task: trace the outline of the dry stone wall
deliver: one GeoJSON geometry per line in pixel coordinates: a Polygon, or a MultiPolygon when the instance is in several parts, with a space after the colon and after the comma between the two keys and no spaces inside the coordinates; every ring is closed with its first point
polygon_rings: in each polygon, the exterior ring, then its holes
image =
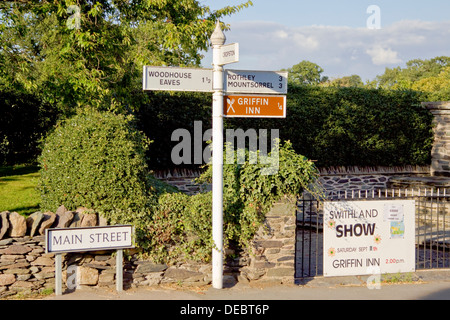
{"type": "MultiPolygon", "coordinates": [[[[224,286],[231,286],[240,281],[246,282],[255,281],[275,281],[281,283],[289,283],[294,281],[295,265],[295,200],[285,198],[282,202],[274,204],[273,208],[268,214],[265,222],[256,235],[249,250],[238,252],[227,251],[228,257],[224,266],[224,286]]],[[[45,236],[41,234],[50,219],[34,213],[33,219],[18,219],[23,230],[25,220],[26,231],[16,231],[21,228],[12,227],[14,232],[6,232],[6,237],[0,240],[0,298],[4,298],[19,292],[24,293],[41,292],[47,290],[54,290],[55,282],[55,256],[51,253],[45,253],[45,236]]],[[[141,259],[135,248],[124,251],[123,280],[125,289],[134,287],[153,286],[170,283],[186,286],[193,285],[197,286],[210,284],[212,277],[211,265],[198,263],[181,263],[174,265],[160,264],[141,259]]],[[[95,252],[71,253],[63,254],[63,290],[68,290],[75,286],[93,286],[115,288],[116,270],[116,261],[112,251],[97,251],[95,252]]],[[[62,206],[54,216],[58,216],[51,225],[56,226],[86,226],[87,220],[91,224],[96,215],[91,213],[88,219],[82,214],[71,212],[74,219],[69,219],[71,214],[66,215],[67,210],[62,206]]],[[[8,213],[8,217],[18,218],[15,214],[8,213]]]]}

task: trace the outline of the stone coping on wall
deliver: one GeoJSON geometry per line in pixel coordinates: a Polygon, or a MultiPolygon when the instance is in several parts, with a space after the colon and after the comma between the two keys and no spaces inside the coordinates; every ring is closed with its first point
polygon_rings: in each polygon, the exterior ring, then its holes
{"type": "Polygon", "coordinates": [[[394,176],[389,179],[387,186],[388,189],[410,189],[417,190],[424,189],[433,190],[436,192],[446,193],[450,187],[450,177],[440,176],[394,176]]]}
{"type": "MultiPolygon", "coordinates": [[[[391,175],[406,174],[417,175],[415,174],[424,175],[429,174],[430,170],[430,165],[425,165],[421,166],[417,165],[405,165],[403,166],[340,166],[320,167],[318,168],[320,175],[341,175],[350,174],[354,175],[365,174],[376,174],[391,175]]],[[[200,176],[205,171],[202,169],[190,169],[184,168],[180,169],[176,169],[157,170],[153,171],[154,176],[159,179],[166,180],[181,178],[190,178],[194,179],[200,176]]]]}

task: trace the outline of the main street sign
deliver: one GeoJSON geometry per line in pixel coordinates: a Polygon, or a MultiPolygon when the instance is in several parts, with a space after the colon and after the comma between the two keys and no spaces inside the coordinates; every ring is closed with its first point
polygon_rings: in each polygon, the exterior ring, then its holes
{"type": "Polygon", "coordinates": [[[212,77],[212,69],[190,68],[162,67],[148,66],[144,66],[143,71],[143,90],[187,91],[209,92],[213,92],[212,77]]]}
{"type": "Polygon", "coordinates": [[[46,253],[52,253],[75,252],[103,250],[115,250],[120,249],[133,248],[133,226],[129,225],[118,225],[114,226],[85,227],[77,228],[60,228],[46,229],[46,253]]]}
{"type": "Polygon", "coordinates": [[[286,118],[286,96],[282,95],[224,95],[224,117],[259,117],[282,118],[286,118]]]}
{"type": "Polygon", "coordinates": [[[240,70],[225,70],[224,91],[228,93],[259,94],[287,94],[287,79],[288,71],[262,71],[240,70]]]}

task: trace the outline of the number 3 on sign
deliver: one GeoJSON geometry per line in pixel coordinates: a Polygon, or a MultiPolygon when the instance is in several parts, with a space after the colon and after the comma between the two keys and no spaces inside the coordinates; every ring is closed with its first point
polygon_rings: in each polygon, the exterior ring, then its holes
{"type": "Polygon", "coordinates": [[[282,81],[283,81],[283,77],[281,76],[279,76],[279,83],[280,81],[279,86],[280,90],[283,86],[282,81]]]}

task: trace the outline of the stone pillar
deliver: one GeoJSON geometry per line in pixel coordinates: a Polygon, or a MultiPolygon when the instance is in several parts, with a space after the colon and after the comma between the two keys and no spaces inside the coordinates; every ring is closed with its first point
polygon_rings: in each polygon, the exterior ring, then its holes
{"type": "Polygon", "coordinates": [[[251,281],[257,280],[262,281],[285,283],[294,283],[295,278],[295,251],[296,229],[296,203],[295,198],[288,198],[274,204],[273,208],[266,214],[266,220],[254,238],[249,256],[250,264],[241,270],[241,275],[251,281]]]}
{"type": "Polygon", "coordinates": [[[426,102],[422,103],[434,116],[433,122],[434,126],[434,142],[431,153],[432,159],[430,174],[433,176],[450,176],[450,100],[445,102],[426,102]]]}

